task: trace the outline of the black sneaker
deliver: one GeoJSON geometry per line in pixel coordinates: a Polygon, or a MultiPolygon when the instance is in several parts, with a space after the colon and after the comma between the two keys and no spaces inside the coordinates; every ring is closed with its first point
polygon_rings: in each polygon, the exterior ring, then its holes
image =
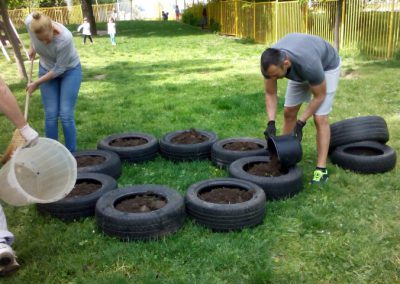
{"type": "Polygon", "coordinates": [[[327,182],[328,180],[328,173],[327,169],[323,170],[319,169],[316,169],[314,172],[313,178],[310,183],[313,184],[323,184],[327,182]]]}

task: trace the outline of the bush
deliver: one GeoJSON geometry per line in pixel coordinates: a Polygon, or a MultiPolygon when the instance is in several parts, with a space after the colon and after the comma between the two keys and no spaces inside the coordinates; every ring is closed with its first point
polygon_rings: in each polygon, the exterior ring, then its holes
{"type": "Polygon", "coordinates": [[[210,27],[209,27],[212,32],[219,32],[220,30],[220,24],[213,19],[210,19],[210,27]]]}
{"type": "Polygon", "coordinates": [[[182,21],[187,24],[195,26],[197,26],[200,21],[192,12],[188,11],[186,12],[184,12],[182,16],[182,21]]]}

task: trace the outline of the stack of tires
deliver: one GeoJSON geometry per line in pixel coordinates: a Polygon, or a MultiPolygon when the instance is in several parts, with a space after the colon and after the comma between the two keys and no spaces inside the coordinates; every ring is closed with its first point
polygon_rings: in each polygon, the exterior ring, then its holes
{"type": "Polygon", "coordinates": [[[389,141],[389,132],[386,122],[382,117],[376,116],[364,116],[360,117],[352,118],[337,122],[331,125],[330,159],[332,163],[344,168],[355,172],[369,174],[386,172],[392,170],[396,164],[396,152],[391,147],[385,144],[389,141]]]}

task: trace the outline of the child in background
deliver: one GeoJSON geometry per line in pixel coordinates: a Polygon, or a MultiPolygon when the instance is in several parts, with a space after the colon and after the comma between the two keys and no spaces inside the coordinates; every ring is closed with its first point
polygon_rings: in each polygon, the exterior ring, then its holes
{"type": "Polygon", "coordinates": [[[90,27],[90,23],[89,23],[87,18],[85,16],[84,21],[84,23],[79,26],[77,30],[79,33],[81,29],[82,30],[83,38],[83,44],[86,44],[86,38],[88,37],[92,45],[93,43],[93,41],[91,35],[90,27]]]}
{"type": "Polygon", "coordinates": [[[111,41],[112,45],[116,45],[115,39],[116,29],[115,23],[113,17],[110,17],[107,26],[107,31],[110,36],[111,41]]]}

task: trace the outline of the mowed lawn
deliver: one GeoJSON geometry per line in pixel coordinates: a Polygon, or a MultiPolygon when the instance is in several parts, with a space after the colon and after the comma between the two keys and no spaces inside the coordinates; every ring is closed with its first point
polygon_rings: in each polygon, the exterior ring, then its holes
{"type": "MultiPolygon", "coordinates": [[[[68,223],[38,214],[34,205],[22,207],[4,206],[10,229],[16,236],[15,248],[22,268],[12,277],[1,279],[2,283],[394,283],[400,282],[400,209],[399,162],[395,170],[384,174],[362,175],[343,170],[329,163],[330,180],[322,190],[312,189],[308,184],[316,161],[314,124],[311,119],[304,128],[303,159],[299,165],[304,171],[304,191],[290,199],[267,203],[267,212],[263,224],[251,229],[228,233],[217,233],[199,226],[189,218],[177,233],[157,241],[141,242],[123,242],[101,234],[97,231],[94,218],[68,223]]],[[[117,46],[112,47],[107,36],[96,36],[94,45],[82,45],[82,37],[74,33],[83,68],[83,80],[76,109],[79,150],[95,149],[99,139],[114,133],[137,131],[150,133],[159,138],[167,132],[192,128],[214,131],[220,138],[241,137],[263,137],[266,121],[262,79],[259,66],[260,54],[267,46],[204,32],[196,28],[174,22],[117,22],[117,46]]],[[[400,61],[371,61],[354,57],[353,53],[342,51],[343,73],[331,118],[332,122],[363,115],[380,115],[387,121],[390,133],[389,145],[400,151],[400,61]]],[[[191,184],[205,179],[227,176],[227,171],[215,168],[209,161],[174,163],[159,157],[153,161],[138,165],[124,164],[122,177],[118,180],[119,187],[134,184],[163,184],[175,189],[183,195],[191,184]]],[[[18,79],[16,67],[1,58],[1,74],[23,106],[25,83],[18,79]]],[[[31,99],[29,122],[43,135],[44,116],[39,91],[31,99]]],[[[2,116],[0,123],[2,153],[10,140],[14,127],[2,116]]],[[[282,80],[279,84],[280,99],[277,123],[280,130],[283,122],[282,106],[286,82],[282,80]]],[[[28,44],[26,31],[21,31],[21,38],[28,44]]],[[[98,30],[105,30],[105,24],[98,24],[98,30]]],[[[37,77],[37,60],[33,77],[37,77]]]]}

